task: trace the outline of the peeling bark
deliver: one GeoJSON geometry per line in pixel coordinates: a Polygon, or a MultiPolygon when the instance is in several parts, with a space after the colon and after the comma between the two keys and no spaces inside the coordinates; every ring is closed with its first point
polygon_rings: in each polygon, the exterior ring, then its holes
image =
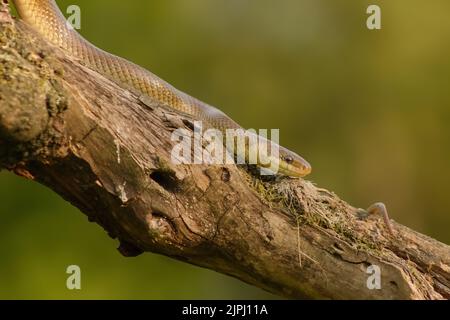
{"type": "Polygon", "coordinates": [[[279,179],[275,181],[263,181],[244,168],[233,166],[174,165],[170,162],[171,132],[180,125],[191,131],[190,119],[162,107],[155,101],[146,101],[80,64],[48,44],[20,22],[9,22],[3,15],[0,19],[0,167],[50,187],[106,230],[109,236],[120,241],[119,251],[125,256],[135,256],[144,252],[154,252],[230,275],[276,294],[289,298],[368,299],[450,299],[450,250],[448,246],[394,222],[395,235],[390,235],[381,217],[367,215],[364,210],[354,208],[329,191],[317,187],[305,180],[279,179]],[[381,271],[381,290],[367,289],[367,267],[378,265],[381,271]]]}

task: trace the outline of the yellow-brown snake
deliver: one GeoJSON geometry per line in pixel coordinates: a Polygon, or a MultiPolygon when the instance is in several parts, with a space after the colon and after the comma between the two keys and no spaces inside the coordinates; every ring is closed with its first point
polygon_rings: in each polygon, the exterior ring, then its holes
{"type": "MultiPolygon", "coordinates": [[[[13,0],[20,17],[30,26],[43,36],[46,40],[59,47],[69,55],[74,57],[90,68],[116,82],[132,88],[142,94],[146,95],[164,105],[191,116],[196,119],[206,122],[210,128],[216,128],[222,131],[229,129],[237,129],[241,127],[221,111],[180,91],[145,69],[129,61],[99,49],[81,36],[69,25],[54,0],[13,0]]],[[[279,174],[294,177],[302,177],[308,175],[311,171],[311,167],[307,161],[295,153],[283,147],[276,145],[279,149],[277,158],[270,161],[276,161],[279,174]]]]}
{"type": "MultiPolygon", "coordinates": [[[[76,32],[67,22],[54,0],[13,0],[21,18],[29,25],[37,31],[48,41],[61,48],[68,54],[79,60],[88,67],[118,83],[132,88],[140,93],[149,97],[168,107],[191,116],[207,123],[209,127],[223,131],[227,129],[241,129],[239,125],[221,111],[180,91],[147,70],[127,60],[111,54],[100,49],[93,45],[76,32]]],[[[299,155],[281,146],[275,145],[280,150],[276,159],[270,159],[271,163],[276,161],[278,170],[276,173],[293,177],[302,177],[308,175],[311,171],[311,165],[299,155]]],[[[381,202],[368,207],[367,212],[374,214],[382,214],[389,231],[393,235],[393,228],[390,222],[385,205],[381,202]]],[[[248,148],[259,148],[258,144],[252,146],[249,143],[248,148]]],[[[261,168],[265,166],[258,163],[261,168]]],[[[250,150],[244,150],[245,154],[250,150]]]]}

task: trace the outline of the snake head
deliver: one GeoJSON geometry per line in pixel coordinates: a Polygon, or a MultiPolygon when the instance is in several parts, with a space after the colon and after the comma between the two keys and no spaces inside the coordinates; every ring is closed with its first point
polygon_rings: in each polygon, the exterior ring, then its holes
{"type": "Polygon", "coordinates": [[[279,173],[287,176],[300,178],[308,175],[311,173],[312,169],[311,165],[307,161],[297,154],[285,148],[280,146],[279,153],[279,160],[280,158],[278,172],[279,173]]]}

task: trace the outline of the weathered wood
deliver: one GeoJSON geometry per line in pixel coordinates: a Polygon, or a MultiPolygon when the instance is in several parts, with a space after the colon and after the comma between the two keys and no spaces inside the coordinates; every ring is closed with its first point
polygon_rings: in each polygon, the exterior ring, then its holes
{"type": "Polygon", "coordinates": [[[394,222],[395,236],[390,235],[381,217],[365,215],[365,211],[355,209],[332,193],[305,180],[282,179],[275,181],[261,181],[243,168],[231,166],[173,165],[170,160],[172,130],[181,126],[190,129],[189,120],[170,112],[151,101],[142,102],[139,97],[65,56],[59,49],[51,47],[20,22],[11,23],[2,17],[0,27],[0,166],[26,178],[46,185],[69,201],[121,242],[119,250],[124,256],[134,256],[145,251],[155,252],[230,275],[279,295],[292,298],[369,299],[450,299],[450,247],[394,222]],[[367,289],[367,267],[377,265],[381,271],[381,290],[367,289]]]}

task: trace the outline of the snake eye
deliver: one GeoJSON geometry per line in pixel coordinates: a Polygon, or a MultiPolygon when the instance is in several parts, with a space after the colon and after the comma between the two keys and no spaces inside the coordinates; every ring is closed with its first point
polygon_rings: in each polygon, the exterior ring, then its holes
{"type": "Polygon", "coordinates": [[[284,162],[285,161],[289,164],[293,163],[294,161],[293,157],[289,156],[285,156],[284,158],[284,162]]]}

